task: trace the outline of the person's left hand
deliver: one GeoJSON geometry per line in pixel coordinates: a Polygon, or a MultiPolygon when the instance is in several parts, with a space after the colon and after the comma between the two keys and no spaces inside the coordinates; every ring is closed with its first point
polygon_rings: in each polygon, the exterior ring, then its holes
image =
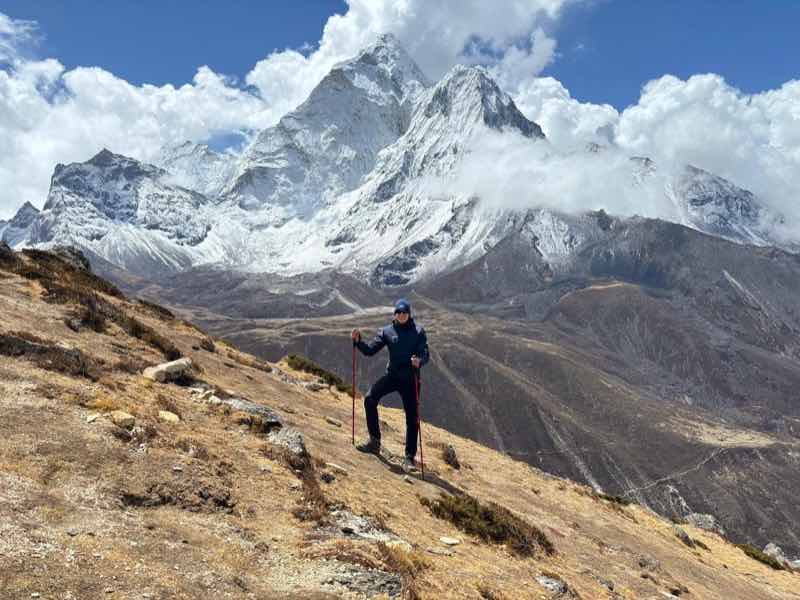
{"type": "Polygon", "coordinates": [[[412,356],[411,358],[411,362],[413,366],[413,367],[418,369],[420,366],[420,359],[416,356],[412,356]]]}

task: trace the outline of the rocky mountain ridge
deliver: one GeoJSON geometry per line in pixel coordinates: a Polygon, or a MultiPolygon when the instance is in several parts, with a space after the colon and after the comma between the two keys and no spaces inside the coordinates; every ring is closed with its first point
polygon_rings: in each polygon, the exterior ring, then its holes
{"type": "MultiPolygon", "coordinates": [[[[568,256],[586,234],[581,218],[548,207],[512,210],[493,207],[478,197],[448,191],[448,178],[485,132],[518,137],[546,149],[548,144],[540,127],[524,116],[481,67],[456,66],[436,83],[431,83],[392,35],[384,35],[349,61],[336,65],[304,102],[276,125],[259,133],[240,155],[214,153],[206,145],[188,143],[162,151],[154,166],[103,151],[85,163],[57,167],[43,212],[21,227],[4,226],[4,239],[15,246],[73,244],[138,276],[153,277],[190,268],[211,266],[292,276],[333,268],[384,286],[402,285],[452,271],[478,258],[506,237],[524,229],[541,241],[539,251],[550,261],[568,256]]],[[[665,184],[664,195],[683,225],[740,242],[766,246],[778,243],[770,232],[782,219],[768,212],[751,193],[700,169],[688,167],[665,184]]],[[[643,185],[659,168],[646,157],[631,162],[631,185],[643,185]]],[[[589,151],[602,154],[606,150],[596,145],[589,151]]]]}

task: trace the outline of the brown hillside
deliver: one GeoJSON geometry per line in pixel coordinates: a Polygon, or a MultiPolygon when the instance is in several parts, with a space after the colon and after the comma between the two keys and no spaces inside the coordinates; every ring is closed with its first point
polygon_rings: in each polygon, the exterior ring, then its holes
{"type": "MultiPolygon", "coordinates": [[[[122,298],[114,288],[49,254],[0,255],[0,593],[1,599],[344,598],[394,597],[457,598],[800,598],[800,575],[772,569],[716,535],[684,525],[689,537],[680,540],[673,524],[636,505],[626,505],[434,427],[424,426],[427,481],[400,476],[391,464],[353,450],[350,438],[351,397],[284,363],[269,365],[216,340],[156,307],[122,298]],[[143,369],[179,355],[191,358],[196,370],[176,383],[157,383],[140,375],[143,369]],[[476,533],[467,533],[440,516],[453,509],[474,507],[471,496],[485,512],[467,523],[476,533]],[[283,445],[294,428],[303,434],[308,455],[290,453],[283,445]],[[443,448],[454,445],[462,467],[456,470],[444,463],[443,448]],[[461,540],[452,548],[439,541],[443,536],[461,540]],[[125,411],[136,419],[132,427],[116,411],[125,411]],[[272,408],[257,416],[253,405],[272,408]],[[492,540],[509,534],[504,544],[492,540]]],[[[401,411],[383,408],[387,446],[400,450],[404,423],[401,411]]],[[[358,431],[365,432],[359,407],[358,431]]]]}

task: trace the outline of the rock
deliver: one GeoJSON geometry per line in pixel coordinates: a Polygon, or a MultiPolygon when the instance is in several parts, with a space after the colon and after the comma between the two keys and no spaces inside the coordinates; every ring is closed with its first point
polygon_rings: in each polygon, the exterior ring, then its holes
{"type": "Polygon", "coordinates": [[[174,361],[147,368],[143,372],[143,376],[154,381],[162,383],[173,381],[189,374],[193,368],[193,364],[190,358],[183,358],[174,361]]]}
{"type": "Polygon", "coordinates": [[[410,484],[414,484],[414,480],[408,475],[404,475],[403,479],[404,479],[405,482],[410,484]]]}
{"type": "Polygon", "coordinates": [[[447,556],[451,556],[455,553],[453,551],[447,548],[429,547],[425,550],[431,554],[447,556]]]}
{"type": "Polygon", "coordinates": [[[135,424],[135,417],[124,411],[120,410],[117,410],[110,413],[109,417],[112,422],[119,427],[127,430],[131,430],[135,424]]]}
{"type": "Polygon", "coordinates": [[[94,413],[92,413],[86,417],[86,421],[87,423],[91,423],[95,422],[98,418],[100,414],[94,413]]]}
{"type": "Polygon", "coordinates": [[[325,417],[326,422],[337,427],[341,427],[342,426],[342,422],[328,416],[325,417]]]}
{"type": "Polygon", "coordinates": [[[207,403],[213,405],[220,405],[223,403],[221,399],[215,395],[212,394],[207,400],[207,403]]]}
{"type": "MultiPolygon", "coordinates": [[[[260,420],[261,430],[265,433],[283,426],[282,420],[278,414],[270,408],[264,405],[258,404],[242,398],[234,397],[219,401],[228,405],[234,410],[243,412],[260,420]]],[[[212,396],[211,403],[216,396],[212,396]]]]}
{"type": "Polygon", "coordinates": [[[725,530],[717,521],[713,515],[701,513],[691,513],[686,518],[687,523],[701,529],[717,533],[722,536],[725,536],[725,530]]]}
{"type": "Polygon", "coordinates": [[[293,428],[282,428],[269,434],[269,441],[273,444],[285,448],[288,452],[288,458],[291,467],[297,469],[305,469],[308,465],[309,457],[302,434],[297,430],[293,428]]]}
{"type": "Polygon", "coordinates": [[[158,414],[159,419],[164,422],[173,423],[179,423],[181,419],[178,415],[169,411],[160,410],[158,414]]]}
{"type": "Polygon", "coordinates": [[[568,586],[564,581],[550,577],[544,576],[538,576],[536,579],[541,586],[557,594],[566,594],[568,591],[568,586]]]}
{"type": "Polygon", "coordinates": [[[214,391],[210,389],[206,389],[208,390],[200,390],[199,395],[199,399],[202,401],[207,401],[214,397],[214,391]]]}
{"type": "Polygon", "coordinates": [[[685,530],[677,525],[673,525],[673,532],[679,540],[689,547],[694,549],[695,543],[685,530]]]}
{"type": "Polygon", "coordinates": [[[660,562],[656,559],[651,556],[647,555],[641,555],[638,560],[639,567],[645,569],[653,571],[660,569],[660,562]]]}
{"type": "Polygon", "coordinates": [[[785,565],[789,563],[781,548],[774,543],[770,542],[765,546],[763,550],[764,554],[768,555],[776,560],[780,563],[785,565]]]}
{"type": "Polygon", "coordinates": [[[795,570],[800,571],[800,559],[796,560],[790,561],[788,563],[789,567],[795,570]]]}
{"type": "Polygon", "coordinates": [[[305,388],[313,392],[321,391],[321,390],[325,389],[325,386],[320,384],[320,383],[312,381],[313,382],[309,382],[305,383],[305,388]]]}
{"type": "Polygon", "coordinates": [[[326,462],[326,467],[338,473],[343,474],[347,474],[348,470],[343,467],[337,464],[329,462],[326,462]]]}
{"type": "Polygon", "coordinates": [[[445,463],[449,465],[455,469],[460,469],[460,463],[457,456],[455,449],[452,445],[447,445],[443,451],[443,459],[445,463]]]}
{"type": "Polygon", "coordinates": [[[461,540],[457,538],[447,537],[448,536],[444,536],[439,538],[439,541],[444,544],[449,546],[453,546],[461,544],[461,540]]]}
{"type": "Polygon", "coordinates": [[[328,472],[323,472],[320,476],[320,480],[321,480],[325,483],[331,484],[334,480],[335,482],[335,477],[332,473],[328,472]]]}

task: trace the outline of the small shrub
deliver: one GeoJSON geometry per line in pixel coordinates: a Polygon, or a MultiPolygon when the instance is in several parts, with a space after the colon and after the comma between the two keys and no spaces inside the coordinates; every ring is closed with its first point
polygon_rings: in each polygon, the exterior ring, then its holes
{"type": "Polygon", "coordinates": [[[593,494],[594,497],[602,499],[614,504],[622,506],[627,506],[633,503],[632,501],[622,497],[614,495],[610,495],[605,493],[595,491],[593,494]]]}
{"type": "Polygon", "coordinates": [[[506,508],[493,503],[483,504],[473,497],[466,494],[450,496],[442,494],[438,500],[430,500],[426,498],[420,498],[421,503],[427,507],[434,516],[451,522],[461,530],[492,543],[507,543],[512,551],[521,556],[532,556],[538,546],[548,555],[555,554],[555,549],[545,533],[514,514],[506,508]]]}
{"type": "Polygon", "coordinates": [[[99,300],[95,294],[90,294],[85,299],[85,303],[82,307],[78,315],[80,325],[87,327],[98,333],[103,333],[106,328],[106,320],[101,311],[99,300]]]}
{"type": "Polygon", "coordinates": [[[457,456],[455,449],[452,445],[446,445],[442,450],[442,458],[445,463],[449,465],[453,468],[457,470],[461,469],[461,465],[457,456]]]}
{"type": "Polygon", "coordinates": [[[122,405],[112,397],[104,396],[94,399],[87,403],[86,407],[95,410],[103,412],[110,412],[122,409],[122,405]]]}
{"type": "Polygon", "coordinates": [[[159,409],[161,410],[170,412],[176,415],[182,419],[183,418],[180,409],[177,405],[174,400],[163,395],[159,393],[156,403],[159,409]]]}
{"type": "Polygon", "coordinates": [[[485,584],[478,584],[477,590],[483,600],[505,600],[505,597],[487,585],[485,584]]]}
{"type": "Polygon", "coordinates": [[[758,561],[770,567],[775,570],[786,570],[786,567],[776,559],[766,554],[754,546],[748,543],[736,544],[737,547],[742,550],[745,554],[758,561]]]}
{"type": "Polygon", "coordinates": [[[95,362],[78,349],[68,348],[51,344],[31,334],[22,333],[20,335],[8,334],[0,334],[0,355],[26,358],[42,369],[83,377],[94,381],[98,380],[98,370],[95,362]]]}
{"type": "Polygon", "coordinates": [[[141,298],[137,299],[138,304],[148,312],[158,318],[164,321],[171,321],[175,319],[175,315],[169,309],[150,301],[141,298]]]}
{"type": "Polygon", "coordinates": [[[299,355],[292,354],[287,357],[287,364],[293,369],[310,373],[319,377],[328,385],[335,385],[340,392],[352,393],[352,386],[346,383],[337,375],[323,368],[307,358],[299,355]]]}
{"type": "Polygon", "coordinates": [[[208,352],[213,353],[215,352],[215,345],[213,341],[210,337],[204,337],[199,344],[200,348],[208,352]]]}

